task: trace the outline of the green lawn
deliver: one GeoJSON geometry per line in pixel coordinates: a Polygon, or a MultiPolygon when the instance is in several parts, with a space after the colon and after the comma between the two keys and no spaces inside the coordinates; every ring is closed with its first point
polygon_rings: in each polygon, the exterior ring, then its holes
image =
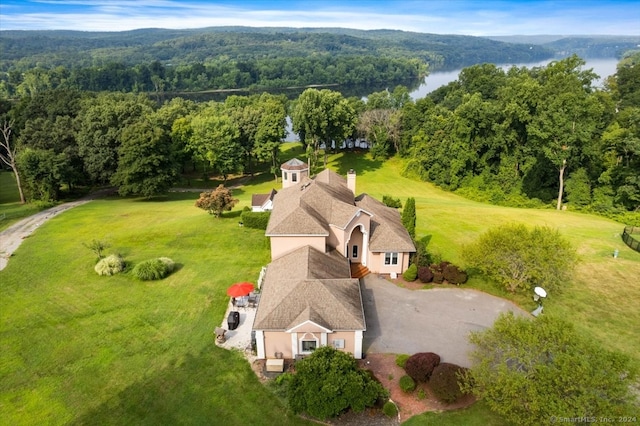
{"type": "MultiPolygon", "coordinates": [[[[250,204],[251,193],[264,193],[281,186],[264,173],[234,192],[240,202],[234,211],[218,221],[193,205],[198,193],[178,193],[152,201],[114,198],[94,201],[52,218],[22,244],[0,276],[0,424],[68,423],[75,424],[300,424],[256,378],[241,354],[218,349],[213,342],[213,328],[222,321],[226,303],[225,290],[232,282],[257,279],[259,269],[269,261],[269,244],[262,232],[237,226],[241,208],[250,204]],[[112,246],[107,252],[120,252],[131,265],[151,257],[170,256],[179,266],[175,273],[160,282],[138,282],[128,274],[99,278],[92,269],[96,258],[81,244],[95,238],[107,240],[112,246]]],[[[441,253],[447,259],[460,264],[459,248],[490,227],[508,221],[557,227],[578,248],[582,261],[572,281],[561,294],[550,294],[544,311],[564,316],[606,346],[630,354],[639,365],[640,343],[634,330],[640,329],[640,254],[629,250],[619,237],[623,225],[601,218],[569,212],[504,208],[469,201],[425,183],[400,177],[401,162],[395,158],[383,164],[366,157],[351,154],[331,156],[329,165],[344,175],[350,167],[358,172],[357,190],[381,198],[385,193],[403,199],[415,196],[418,214],[417,235],[429,241],[428,249],[441,253]],[[620,258],[613,259],[612,250],[620,249],[620,258]]],[[[476,277],[468,285],[500,294],[504,293],[476,277]]],[[[491,416],[481,404],[471,409],[469,417],[491,416]]],[[[529,297],[511,297],[527,309],[535,307],[529,297]]]]}
{"type": "Polygon", "coordinates": [[[94,201],[53,218],[23,243],[0,276],[0,331],[2,350],[0,354],[0,408],[3,424],[185,424],[301,424],[299,420],[288,416],[278,400],[260,384],[242,355],[217,348],[214,343],[213,328],[222,321],[227,301],[225,288],[238,280],[256,280],[261,266],[269,261],[268,241],[261,231],[238,227],[238,211],[218,221],[192,205],[197,194],[174,194],[163,201],[112,199],[94,201]],[[132,264],[152,257],[169,256],[179,265],[178,271],[160,282],[138,282],[128,274],[111,277],[98,277],[93,271],[94,255],[81,244],[95,238],[111,242],[110,252],[119,252],[132,264]]]}
{"type": "Polygon", "coordinates": [[[42,209],[41,205],[31,204],[21,205],[15,178],[12,172],[5,171],[0,171],[0,231],[4,230],[12,224],[21,219],[36,213],[42,209]]]}

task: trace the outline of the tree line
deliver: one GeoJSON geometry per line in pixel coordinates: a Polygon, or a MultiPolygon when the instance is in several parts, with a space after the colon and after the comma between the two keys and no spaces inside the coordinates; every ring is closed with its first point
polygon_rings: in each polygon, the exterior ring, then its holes
{"type": "Polygon", "coordinates": [[[303,143],[312,169],[320,164],[319,154],[335,151],[345,139],[366,138],[375,158],[384,159],[396,154],[405,158],[405,172],[467,196],[499,204],[581,209],[609,215],[633,224],[640,204],[640,67],[637,54],[621,62],[616,73],[602,89],[594,87],[595,76],[576,55],[540,68],[515,68],[505,71],[491,63],[464,68],[457,80],[414,102],[404,86],[372,93],[366,99],[347,97],[333,90],[307,89],[292,102],[283,95],[230,96],[223,102],[195,102],[179,98],[159,104],[143,94],[98,93],[68,89],[47,90],[26,96],[15,102],[1,101],[0,110],[5,127],[3,156],[12,153],[29,199],[59,200],[61,193],[79,186],[116,185],[122,194],[157,195],[169,189],[189,164],[198,164],[202,174],[218,174],[224,179],[235,173],[250,173],[259,167],[278,176],[280,146],[286,134],[286,117],[291,116],[294,131],[303,143]]]}
{"type": "Polygon", "coordinates": [[[253,90],[312,85],[367,85],[379,83],[396,84],[408,81],[418,81],[426,75],[426,64],[417,59],[378,57],[363,54],[362,56],[270,58],[255,60],[230,60],[222,58],[180,65],[165,65],[158,61],[128,66],[121,62],[111,62],[98,66],[70,68],[59,66],[53,68],[35,67],[23,72],[13,70],[0,76],[0,97],[15,98],[35,95],[46,90],[69,89],[99,92],[104,91],[163,94],[167,92],[192,92],[212,90],[244,89],[253,90]]]}

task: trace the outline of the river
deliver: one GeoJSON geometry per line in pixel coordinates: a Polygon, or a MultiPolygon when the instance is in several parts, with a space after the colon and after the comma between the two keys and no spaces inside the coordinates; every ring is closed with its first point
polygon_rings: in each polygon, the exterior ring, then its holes
{"type": "MultiPolygon", "coordinates": [[[[423,98],[431,92],[457,79],[462,68],[449,71],[435,71],[429,74],[417,88],[409,93],[413,101],[423,98]]],[[[605,79],[609,76],[615,74],[618,61],[616,58],[598,58],[596,59],[587,59],[583,69],[592,69],[601,78],[595,82],[594,86],[601,87],[605,79]]],[[[547,60],[533,63],[503,64],[498,65],[506,71],[513,66],[530,68],[547,66],[551,61],[560,59],[555,58],[547,60]]],[[[297,135],[292,133],[290,117],[287,117],[287,136],[285,141],[289,142],[298,141],[297,135]]],[[[362,97],[366,97],[370,92],[361,94],[362,97]]]]}
{"type": "MultiPolygon", "coordinates": [[[[440,87],[445,85],[457,79],[462,68],[451,71],[435,71],[427,76],[417,89],[411,92],[410,96],[415,100],[425,97],[426,95],[440,87]]],[[[595,84],[596,87],[601,87],[605,78],[615,74],[618,61],[616,58],[599,58],[597,59],[587,59],[586,64],[582,69],[591,69],[601,77],[595,84]]],[[[551,61],[559,59],[556,58],[534,63],[504,64],[498,65],[506,71],[513,66],[530,68],[547,66],[551,61]]]]}

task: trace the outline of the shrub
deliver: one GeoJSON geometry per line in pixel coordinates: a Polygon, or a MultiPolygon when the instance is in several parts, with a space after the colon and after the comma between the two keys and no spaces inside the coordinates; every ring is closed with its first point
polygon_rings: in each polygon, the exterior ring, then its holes
{"type": "Polygon", "coordinates": [[[444,267],[443,272],[443,276],[445,280],[452,284],[462,284],[466,282],[468,278],[466,272],[462,270],[455,265],[449,264],[444,267]]]}
{"type": "MultiPolygon", "coordinates": [[[[165,277],[171,272],[168,267],[167,263],[159,258],[144,261],[138,264],[134,267],[132,272],[134,276],[141,280],[147,281],[148,280],[157,280],[161,279],[165,277]]],[[[168,258],[163,258],[170,260],[168,258]]],[[[173,264],[173,261],[170,262],[173,264]]]]}
{"type": "Polygon", "coordinates": [[[431,272],[433,273],[433,277],[432,282],[440,284],[444,282],[444,274],[440,266],[440,264],[432,264],[430,267],[431,272]]]}
{"type": "Polygon", "coordinates": [[[427,250],[427,246],[425,242],[421,240],[415,240],[414,244],[416,248],[416,252],[412,254],[412,259],[411,263],[415,263],[418,267],[418,268],[423,267],[428,267],[431,262],[432,262],[432,258],[431,254],[427,250]]]}
{"type": "Polygon", "coordinates": [[[428,283],[432,281],[434,277],[433,273],[429,267],[421,267],[419,268],[418,269],[418,279],[420,279],[420,281],[424,283],[428,283]]]}
{"type": "Polygon", "coordinates": [[[266,230],[269,220],[270,216],[270,212],[262,212],[242,211],[241,218],[243,225],[249,228],[256,229],[266,230]]]}
{"type": "Polygon", "coordinates": [[[310,356],[296,363],[296,371],[289,383],[288,395],[290,407],[294,413],[304,412],[311,416],[323,419],[336,416],[349,409],[355,412],[362,412],[367,407],[374,406],[379,398],[388,396],[383,386],[372,377],[371,372],[358,368],[356,361],[351,354],[339,351],[329,346],[320,346],[310,356]]]}
{"type": "Polygon", "coordinates": [[[390,400],[386,402],[385,403],[383,407],[383,412],[386,416],[391,417],[396,417],[398,413],[398,411],[397,406],[390,400]]]}
{"type": "Polygon", "coordinates": [[[418,271],[417,266],[413,264],[409,266],[409,268],[403,273],[403,277],[405,281],[410,281],[408,282],[414,281],[416,280],[418,271]]]}
{"type": "Polygon", "coordinates": [[[124,270],[125,264],[124,260],[120,255],[112,254],[102,259],[95,265],[94,269],[98,275],[105,276],[110,276],[118,273],[124,270]]]}
{"type": "Polygon", "coordinates": [[[399,385],[402,390],[402,391],[407,393],[411,392],[416,389],[416,384],[413,378],[412,379],[409,375],[405,375],[401,377],[399,381],[399,385]]]}
{"type": "Polygon", "coordinates": [[[411,356],[407,354],[398,354],[396,357],[396,365],[404,369],[407,359],[411,356]]]}
{"type": "Polygon", "coordinates": [[[405,367],[405,372],[417,382],[427,382],[434,369],[440,362],[440,356],[431,352],[423,352],[421,353],[417,353],[408,358],[405,367]]]}
{"type": "Polygon", "coordinates": [[[437,398],[443,401],[450,403],[457,401],[464,394],[460,388],[459,377],[464,373],[465,369],[457,365],[448,363],[442,363],[435,367],[433,371],[429,382],[429,386],[437,398]]]}
{"type": "Polygon", "coordinates": [[[175,270],[175,262],[171,259],[167,257],[160,257],[159,260],[164,263],[167,270],[167,274],[169,274],[175,270]]]}
{"type": "Polygon", "coordinates": [[[401,208],[402,206],[401,200],[399,198],[395,198],[389,195],[383,195],[382,202],[387,206],[393,208],[401,208]]]}

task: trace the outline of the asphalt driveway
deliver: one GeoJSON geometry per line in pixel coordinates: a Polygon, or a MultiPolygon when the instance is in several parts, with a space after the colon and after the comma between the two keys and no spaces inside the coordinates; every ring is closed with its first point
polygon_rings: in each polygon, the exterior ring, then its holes
{"type": "Polygon", "coordinates": [[[367,329],[364,334],[364,353],[398,353],[413,354],[417,352],[433,352],[439,354],[442,362],[448,362],[467,367],[471,365],[468,353],[472,348],[467,339],[468,332],[486,329],[491,326],[500,313],[510,311],[520,315],[530,315],[509,301],[474,290],[464,289],[445,289],[411,290],[399,287],[374,274],[370,274],[363,278],[362,292],[367,329]]]}

